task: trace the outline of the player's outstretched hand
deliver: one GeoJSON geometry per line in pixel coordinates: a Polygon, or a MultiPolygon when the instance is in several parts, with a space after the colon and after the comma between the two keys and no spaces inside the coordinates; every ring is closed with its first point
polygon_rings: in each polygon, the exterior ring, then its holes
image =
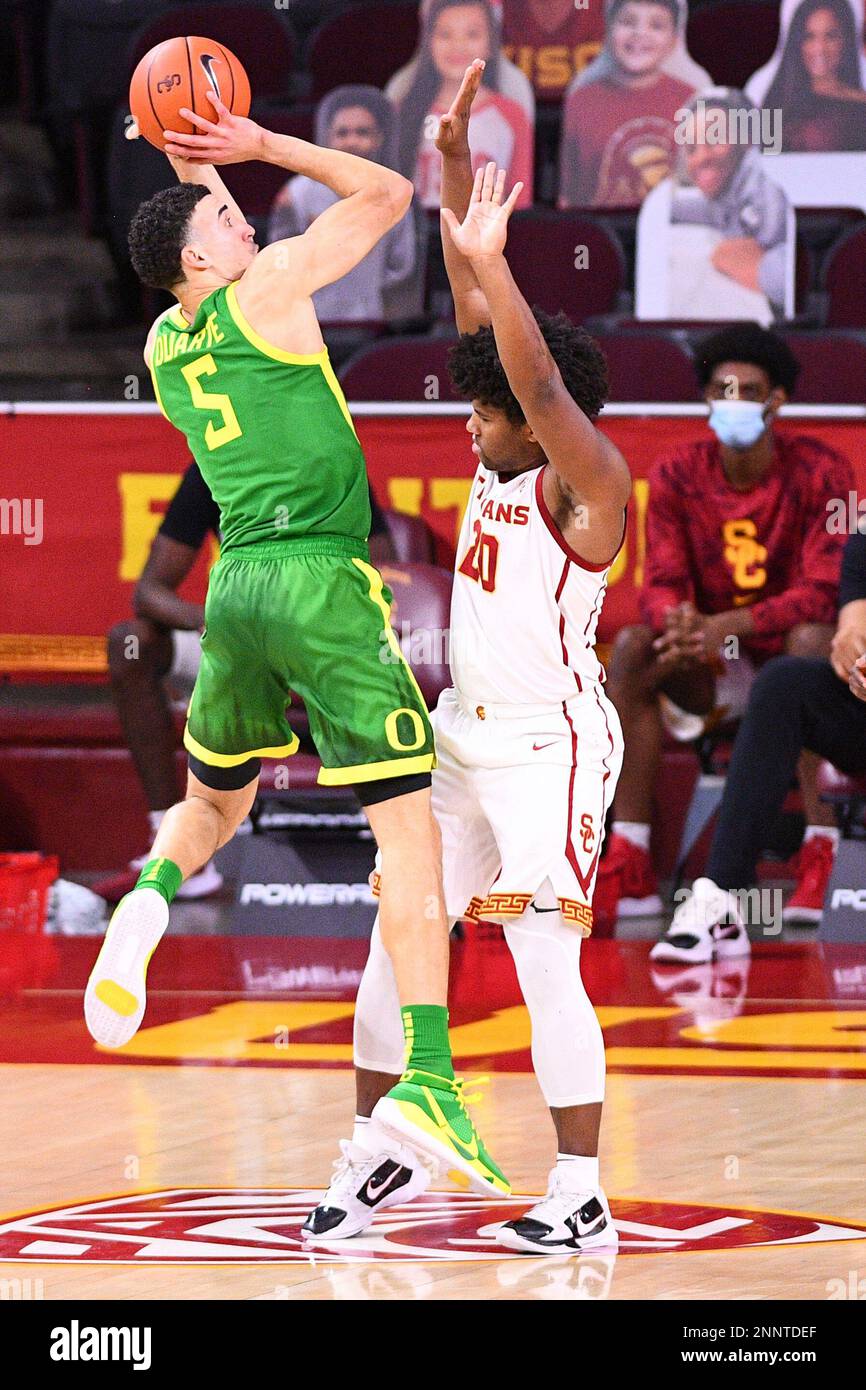
{"type": "Polygon", "coordinates": [[[475,59],[466,70],[460,89],[449,110],[440,120],[438,132],[435,141],[436,148],[445,156],[462,155],[469,154],[469,143],[468,134],[471,106],[480,86],[486,65],[483,59],[475,59]]]}
{"type": "Polygon", "coordinates": [[[497,170],[495,163],[491,162],[476,172],[471,200],[465,219],[461,224],[450,209],[442,208],[441,216],[458,251],[470,259],[484,259],[501,255],[506,243],[508,221],[524,186],[522,182],[516,183],[506,202],[502,202],[506,176],[506,170],[497,170]]]}
{"type": "Polygon", "coordinates": [[[164,132],[166,154],[185,159],[192,163],[216,165],[248,161],[262,157],[264,131],[257,123],[247,118],[233,115],[214,93],[210,91],[208,98],[217,116],[217,122],[209,120],[187,108],[180,108],[179,114],[195,126],[198,133],[185,134],[168,130],[164,132]]]}

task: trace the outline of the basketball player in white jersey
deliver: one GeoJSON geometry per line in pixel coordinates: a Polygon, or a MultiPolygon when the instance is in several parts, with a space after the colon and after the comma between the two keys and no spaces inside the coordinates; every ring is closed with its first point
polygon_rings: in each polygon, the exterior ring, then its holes
{"type": "MultiPolygon", "coordinates": [[[[436,140],[443,155],[443,243],[461,337],[450,371],[458,392],[473,402],[468,427],[478,465],[460,537],[451,613],[452,688],[444,691],[434,715],[439,768],[434,772],[433,805],[442,833],[446,910],[451,920],[471,916],[502,923],[531,1019],[533,1066],[554,1121],[558,1151],[546,1194],[525,1216],[497,1228],[497,1239],[510,1248],[544,1254],[616,1248],[617,1238],[599,1176],[598,1143],[605,1075],[603,1036],[580,977],[580,945],[591,929],[593,888],[603,835],[621,764],[622,738],[617,714],[602,690],[603,670],[592,648],[610,566],[622,543],[631,481],[625,460],[595,425],[608,388],[604,360],[594,340],[563,317],[531,312],[512,278],[504,256],[508,220],[521,186],[503,203],[504,174],[490,164],[473,179],[467,134],[469,111],[484,65],[473,63],[436,140]]],[[[403,1067],[403,1034],[394,975],[376,925],[355,1011],[357,1112],[352,1141],[345,1141],[329,1191],[303,1227],[308,1238],[328,1241],[364,1230],[378,1210],[408,1200],[427,1185],[427,1168],[406,1149],[406,1137],[386,1096],[403,1067]]],[[[428,1152],[439,1153],[432,1130],[428,1152]]]]}

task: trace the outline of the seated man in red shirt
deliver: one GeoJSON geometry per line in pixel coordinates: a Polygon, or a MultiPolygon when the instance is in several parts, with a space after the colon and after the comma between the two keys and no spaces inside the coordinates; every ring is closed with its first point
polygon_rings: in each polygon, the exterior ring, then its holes
{"type": "MultiPolygon", "coordinates": [[[[775,428],[777,411],[794,390],[799,366],[785,343],[773,333],[746,322],[704,338],[697,351],[697,368],[714,438],[699,440],[658,461],[650,473],[645,581],[639,599],[643,623],[620,630],[611,653],[607,690],[619,712],[625,737],[625,753],[608,852],[599,869],[595,905],[606,915],[653,915],[662,909],[649,852],[654,787],[660,758],[664,718],[671,733],[690,740],[703,731],[704,718],[719,707],[729,716],[742,714],[755,669],[775,654],[829,657],[845,537],[831,523],[831,499],[846,499],[854,484],[850,462],[815,438],[775,428]]],[[[832,817],[815,792],[815,759],[807,753],[799,768],[808,831],[799,858],[798,885],[784,913],[789,920],[809,911],[810,856],[820,852],[819,838],[832,835],[832,817]]]]}

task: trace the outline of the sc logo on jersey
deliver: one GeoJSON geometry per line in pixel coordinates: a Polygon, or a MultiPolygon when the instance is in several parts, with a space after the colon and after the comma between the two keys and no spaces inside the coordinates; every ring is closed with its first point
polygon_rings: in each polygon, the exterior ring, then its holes
{"type": "Polygon", "coordinates": [[[583,849],[586,854],[591,854],[595,838],[595,832],[592,817],[590,813],[582,813],[580,824],[580,833],[583,845],[583,849]]]}

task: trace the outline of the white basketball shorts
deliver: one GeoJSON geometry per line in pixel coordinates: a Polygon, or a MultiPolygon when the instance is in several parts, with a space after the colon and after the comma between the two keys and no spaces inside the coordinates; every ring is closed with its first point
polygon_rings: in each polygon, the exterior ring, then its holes
{"type": "Polygon", "coordinates": [[[588,936],[592,925],[591,905],[606,816],[613,798],[622,763],[623,741],[618,714],[600,686],[591,686],[555,707],[469,703],[452,688],[443,692],[433,716],[439,765],[433,774],[432,807],[442,830],[444,883],[447,915],[504,922],[522,915],[546,880],[552,886],[554,902],[544,899],[547,908],[558,904],[565,920],[588,936]]]}

